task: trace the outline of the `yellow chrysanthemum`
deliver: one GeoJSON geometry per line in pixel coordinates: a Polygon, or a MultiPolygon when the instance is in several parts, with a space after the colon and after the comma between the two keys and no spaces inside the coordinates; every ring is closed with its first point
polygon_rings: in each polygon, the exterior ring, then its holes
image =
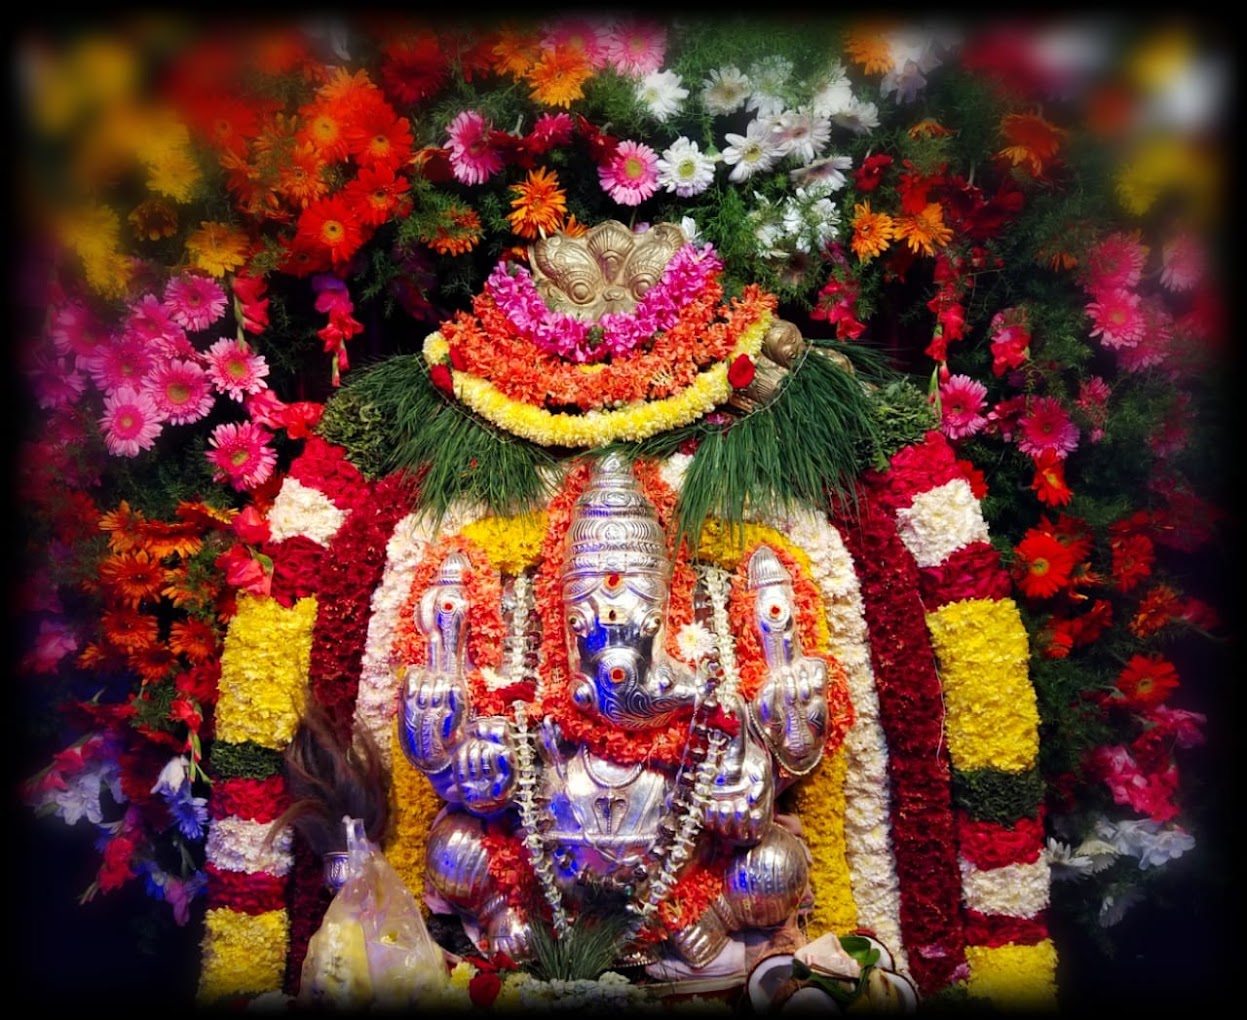
{"type": "Polygon", "coordinates": [[[250,914],[216,907],[206,912],[202,959],[197,996],[199,1003],[210,1005],[243,995],[251,996],[282,989],[289,946],[289,918],[284,910],[250,914]]]}
{"type": "Polygon", "coordinates": [[[927,620],[939,664],[947,714],[948,749],[953,766],[961,773],[986,768],[1016,773],[1034,767],[1038,750],[1038,710],[1028,671],[1029,652],[1027,632],[1013,600],[972,599],[948,604],[929,614],[927,620]]]}
{"type": "Polygon", "coordinates": [[[1052,1011],[1056,1005],[1056,978],[1057,954],[1051,941],[1045,940],[1035,945],[968,946],[965,952],[970,973],[967,989],[972,998],[987,1000],[1005,1011],[1019,1010],[1052,1011]]]}
{"type": "Polygon", "coordinates": [[[538,561],[547,526],[546,515],[542,512],[506,517],[486,517],[468,524],[460,533],[485,551],[493,568],[503,573],[517,575],[538,561]]]}
{"type": "Polygon", "coordinates": [[[847,768],[845,754],[837,753],[794,788],[793,808],[801,821],[802,832],[811,855],[810,884],[815,903],[809,924],[812,939],[826,932],[847,933],[859,925],[846,853],[844,780],[847,768]]]}
{"type": "Polygon", "coordinates": [[[400,746],[397,724],[391,732],[393,766],[391,776],[392,790],[391,801],[394,807],[394,821],[388,842],[384,849],[387,859],[418,901],[422,903],[427,836],[433,820],[443,805],[426,775],[409,762],[400,746]]]}
{"type": "Polygon", "coordinates": [[[120,219],[117,213],[108,206],[94,204],[79,207],[60,218],[57,224],[57,234],[62,244],[71,249],[84,259],[101,256],[112,253],[117,249],[120,237],[120,219]]]}
{"type": "Polygon", "coordinates": [[[250,741],[267,748],[283,750],[291,741],[303,709],[317,604],[314,598],[301,599],[288,609],[270,597],[240,596],[236,616],[231,620],[223,645],[216,717],[218,739],[235,744],[250,741]]]}
{"type": "Polygon", "coordinates": [[[893,221],[894,237],[907,243],[911,251],[929,256],[933,256],[938,248],[942,248],[948,244],[953,235],[952,229],[944,224],[942,207],[937,201],[928,204],[918,214],[897,216],[893,221]]]}
{"type": "Polygon", "coordinates": [[[134,263],[130,257],[118,251],[92,253],[83,257],[83,267],[88,285],[101,296],[108,299],[118,299],[126,297],[134,274],[134,263]]]}
{"type": "Polygon", "coordinates": [[[189,202],[202,178],[200,169],[189,152],[184,149],[170,149],[164,151],[155,159],[150,162],[147,183],[148,189],[184,204],[189,202]]]}

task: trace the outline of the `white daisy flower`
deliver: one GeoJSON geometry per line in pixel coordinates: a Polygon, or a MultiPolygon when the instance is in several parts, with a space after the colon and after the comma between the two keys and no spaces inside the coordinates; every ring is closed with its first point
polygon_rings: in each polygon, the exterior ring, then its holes
{"type": "Polygon", "coordinates": [[[879,112],[875,103],[854,98],[845,106],[831,115],[831,119],[836,125],[859,135],[869,133],[879,127],[879,112]]]}
{"type": "Polygon", "coordinates": [[[843,172],[853,166],[851,157],[834,155],[815,160],[790,172],[790,179],[794,185],[811,189],[818,189],[825,192],[839,190],[845,186],[848,180],[843,172]]]}
{"type": "Polygon", "coordinates": [[[721,68],[712,69],[702,87],[701,98],[707,112],[714,116],[727,115],[735,112],[743,105],[751,89],[751,85],[747,76],[732,64],[721,68]]]}
{"type": "Polygon", "coordinates": [[[815,113],[810,107],[802,107],[795,110],[785,110],[776,119],[773,129],[775,141],[786,156],[793,156],[803,165],[813,161],[830,138],[831,126],[828,119],[815,113]]]}
{"type": "Polygon", "coordinates": [[[761,118],[782,111],[786,104],[784,97],[793,68],[792,61],[778,54],[773,54],[763,58],[752,65],[749,71],[749,79],[753,87],[745,103],[747,110],[755,111],[761,118]]]}
{"type": "Polygon", "coordinates": [[[664,122],[670,117],[679,113],[682,108],[683,102],[689,95],[688,89],[684,88],[680,76],[669,70],[651,72],[644,76],[636,87],[636,97],[648,110],[653,117],[660,122],[664,122]]]}
{"type": "Polygon", "coordinates": [[[713,181],[716,158],[701,152],[696,142],[682,135],[661,154],[657,162],[659,184],[667,191],[682,197],[691,197],[701,194],[713,181]]]}
{"type": "Polygon", "coordinates": [[[776,146],[771,132],[764,122],[755,119],[746,126],[745,134],[729,133],[724,136],[727,144],[722,153],[722,161],[733,168],[729,176],[729,181],[738,182],[746,180],[757,172],[772,168],[782,154],[776,146]]]}

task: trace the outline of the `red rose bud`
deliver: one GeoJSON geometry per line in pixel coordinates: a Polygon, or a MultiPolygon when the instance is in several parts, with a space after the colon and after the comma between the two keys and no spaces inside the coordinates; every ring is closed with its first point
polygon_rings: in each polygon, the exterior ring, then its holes
{"type": "Polygon", "coordinates": [[[231,526],[236,536],[246,544],[257,545],[268,540],[271,534],[270,528],[266,521],[254,505],[248,505],[236,516],[231,526]]]}
{"type": "Polygon", "coordinates": [[[729,367],[728,372],[728,381],[735,389],[742,389],[748,386],[754,379],[757,370],[754,363],[746,354],[739,354],[729,367]]]}
{"type": "Polygon", "coordinates": [[[476,1006],[483,1008],[487,1008],[493,1004],[501,989],[502,981],[494,971],[480,971],[470,979],[468,990],[471,1002],[476,1006]]]}
{"type": "Polygon", "coordinates": [[[457,371],[467,371],[467,365],[466,357],[461,347],[457,346],[450,346],[449,353],[449,359],[452,367],[457,371]]]}
{"type": "Polygon", "coordinates": [[[454,396],[453,378],[450,367],[443,363],[439,363],[432,366],[430,370],[430,378],[435,386],[450,396],[454,396]]]}

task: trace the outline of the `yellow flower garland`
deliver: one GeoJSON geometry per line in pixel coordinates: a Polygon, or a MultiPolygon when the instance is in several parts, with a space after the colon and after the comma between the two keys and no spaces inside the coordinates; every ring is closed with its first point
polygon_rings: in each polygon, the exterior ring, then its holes
{"type": "Polygon", "coordinates": [[[442,802],[426,776],[410,763],[399,745],[397,723],[392,732],[391,806],[393,810],[393,823],[389,837],[383,849],[387,859],[410,890],[418,903],[423,904],[425,857],[427,836],[434,819],[442,807],[442,802]]]}
{"type": "Polygon", "coordinates": [[[538,561],[548,522],[544,511],[508,517],[485,517],[469,523],[459,531],[459,535],[471,541],[484,551],[494,569],[504,574],[517,575],[538,561]]]}
{"type": "Polygon", "coordinates": [[[847,771],[846,755],[837,753],[793,789],[793,808],[801,822],[802,833],[811,853],[810,884],[814,900],[814,908],[809,919],[809,932],[811,939],[827,932],[844,934],[858,927],[858,910],[853,896],[847,857],[844,784],[847,771]]]}
{"type": "Polygon", "coordinates": [[[212,1003],[241,994],[260,994],[282,988],[289,943],[289,919],[285,910],[275,910],[253,915],[224,908],[217,908],[206,911],[202,961],[197,997],[201,1003],[212,1003]]]}
{"type": "Polygon", "coordinates": [[[1028,636],[1016,605],[1012,600],[971,599],[946,605],[926,616],[939,666],[946,704],[949,754],[955,769],[964,772],[987,768],[1017,773],[1034,767],[1038,752],[1038,712],[1028,670],[1028,636]]]}
{"type": "Polygon", "coordinates": [[[971,974],[966,988],[972,997],[988,999],[993,1006],[1005,1010],[1025,1009],[1050,1011],[1056,1007],[1057,992],[1056,977],[1057,953],[1051,940],[1046,939],[1034,945],[968,946],[965,951],[971,974]]]}
{"type": "Polygon", "coordinates": [[[216,739],[234,744],[249,741],[281,752],[291,741],[303,712],[317,602],[309,596],[288,609],[270,597],[239,596],[237,612],[230,624],[223,643],[216,718],[216,739]]]}
{"type": "MultiPolygon", "coordinates": [[[[692,422],[726,401],[734,388],[728,380],[728,365],[740,354],[756,357],[773,316],[766,310],[742,334],[728,358],[710,367],[679,393],[663,399],[633,405],[614,411],[592,411],[575,415],[553,412],[509,398],[488,381],[452,369],[455,396],[467,407],[497,427],[540,445],[590,449],[616,441],[638,441],[692,422]]],[[[448,345],[437,332],[425,339],[424,356],[431,364],[442,360],[448,352],[448,345]]]]}

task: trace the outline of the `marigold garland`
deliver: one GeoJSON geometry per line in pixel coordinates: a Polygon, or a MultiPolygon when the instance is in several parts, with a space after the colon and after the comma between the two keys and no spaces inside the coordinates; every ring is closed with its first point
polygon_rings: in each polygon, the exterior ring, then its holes
{"type": "Polygon", "coordinates": [[[1056,1007],[1056,980],[1057,952],[1051,940],[1046,938],[1030,945],[1011,944],[996,946],[967,946],[966,956],[970,966],[970,975],[967,986],[970,995],[988,1000],[996,1007],[1006,1010],[1027,1010],[1050,1011],[1056,1007]]]}
{"type": "Polygon", "coordinates": [[[816,771],[792,788],[792,806],[801,823],[802,832],[811,855],[810,886],[814,903],[808,922],[812,931],[819,934],[826,932],[849,933],[861,925],[852,889],[851,877],[847,859],[845,778],[848,767],[846,754],[834,754],[824,760],[816,771]]]}
{"type": "Polygon", "coordinates": [[[459,533],[484,551],[494,569],[503,574],[518,575],[534,565],[540,553],[547,525],[545,512],[533,512],[509,517],[487,517],[467,523],[459,533]]]}
{"type": "Polygon", "coordinates": [[[393,813],[392,826],[383,848],[387,859],[419,902],[423,903],[424,880],[427,837],[434,820],[444,805],[426,776],[407,760],[399,745],[398,728],[393,726],[391,742],[391,806],[393,813]]]}

